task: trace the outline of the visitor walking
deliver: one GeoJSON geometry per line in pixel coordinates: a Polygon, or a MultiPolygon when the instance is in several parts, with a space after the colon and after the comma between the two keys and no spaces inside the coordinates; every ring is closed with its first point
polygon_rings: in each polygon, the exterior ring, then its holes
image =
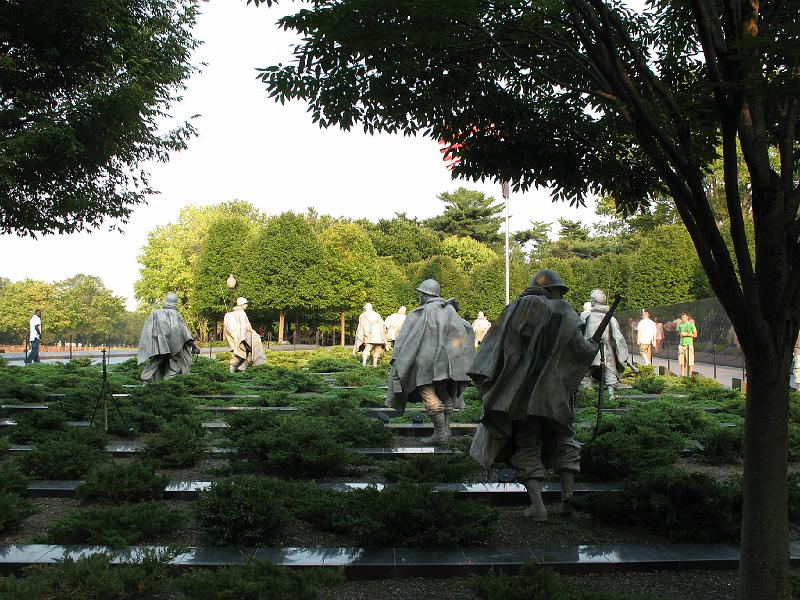
{"type": "Polygon", "coordinates": [[[25,365],[33,362],[40,363],[39,351],[42,334],[42,321],[41,319],[42,313],[41,309],[36,309],[29,322],[29,331],[28,338],[30,342],[30,350],[25,359],[25,365]]]}
{"type": "Polygon", "coordinates": [[[656,344],[657,328],[656,323],[650,319],[649,311],[643,309],[642,314],[642,318],[637,325],[637,342],[639,346],[640,354],[645,365],[652,365],[652,354],[653,348],[656,344]]]}
{"type": "Polygon", "coordinates": [[[681,314],[681,322],[676,326],[679,334],[678,362],[681,376],[690,376],[694,365],[694,340],[698,335],[696,327],[689,313],[685,312],[681,314]]]}

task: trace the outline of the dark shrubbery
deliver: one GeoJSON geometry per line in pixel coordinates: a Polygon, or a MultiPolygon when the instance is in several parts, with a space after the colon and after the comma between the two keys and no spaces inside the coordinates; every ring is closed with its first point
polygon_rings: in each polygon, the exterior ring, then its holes
{"type": "Polygon", "coordinates": [[[406,481],[426,483],[461,482],[483,470],[467,453],[463,455],[426,455],[409,457],[403,460],[393,461],[387,463],[383,470],[384,478],[389,482],[406,481]]]}
{"type": "Polygon", "coordinates": [[[345,535],[361,546],[378,547],[390,546],[407,547],[454,547],[483,541],[490,533],[497,514],[487,505],[474,501],[456,499],[453,493],[438,492],[407,482],[400,482],[380,491],[373,487],[347,492],[323,491],[297,499],[297,516],[311,523],[315,528],[345,535]]]}
{"type": "Polygon", "coordinates": [[[212,544],[219,545],[259,545],[272,543],[278,540],[285,526],[289,523],[291,516],[286,504],[292,495],[287,491],[291,485],[286,482],[250,476],[237,476],[213,482],[209,490],[201,492],[193,508],[198,519],[203,523],[205,535],[212,544]]]}
{"type": "Polygon", "coordinates": [[[358,407],[371,407],[369,408],[382,407],[385,405],[385,393],[381,392],[378,390],[366,388],[357,388],[353,389],[340,389],[334,390],[334,397],[354,401],[358,407]]]}
{"type": "Polygon", "coordinates": [[[728,464],[740,462],[743,456],[744,448],[744,428],[741,424],[735,427],[728,427],[718,426],[709,428],[697,439],[703,447],[702,455],[704,460],[711,464],[728,464]]]}
{"type": "Polygon", "coordinates": [[[182,524],[184,517],[182,512],[156,500],[134,504],[78,509],[55,521],[48,529],[46,537],[47,543],[67,545],[102,545],[114,547],[120,547],[148,542],[164,542],[163,536],[171,534],[182,524]]]}
{"type": "Polygon", "coordinates": [[[165,426],[159,432],[146,435],[144,438],[146,447],[146,455],[155,460],[164,468],[173,468],[194,466],[203,456],[205,449],[205,433],[199,420],[195,418],[184,416],[165,426]]]}
{"type": "Polygon", "coordinates": [[[642,376],[636,377],[632,385],[635,389],[645,394],[661,394],[665,389],[667,385],[666,378],[658,376],[652,375],[647,376],[641,375],[642,376]]]}
{"type": "Polygon", "coordinates": [[[339,571],[318,569],[298,571],[275,566],[270,563],[259,561],[249,561],[243,565],[228,566],[215,570],[193,570],[182,577],[177,584],[186,600],[220,600],[224,599],[249,600],[316,600],[320,598],[322,589],[340,584],[344,579],[339,571]]]}
{"type": "Polygon", "coordinates": [[[323,397],[317,400],[313,400],[303,406],[295,418],[304,416],[324,418],[327,422],[326,427],[330,429],[338,442],[355,447],[382,447],[387,445],[391,442],[392,436],[391,431],[385,428],[381,422],[368,417],[361,411],[356,408],[353,401],[348,399],[323,397]]]}
{"type": "Polygon", "coordinates": [[[156,475],[155,467],[153,463],[140,460],[133,460],[126,463],[114,463],[95,467],[88,474],[84,483],[76,489],[76,497],[85,500],[129,501],[148,500],[157,500],[162,498],[168,481],[166,477],[156,475]]]}
{"type": "Polygon", "coordinates": [[[315,392],[323,392],[328,388],[321,376],[312,373],[270,365],[262,365],[248,370],[253,384],[264,387],[269,390],[284,390],[292,393],[315,392]]]}
{"type": "Polygon", "coordinates": [[[16,494],[5,491],[0,491],[0,534],[17,527],[27,518],[35,512],[31,503],[26,499],[16,494]]]}
{"type": "Polygon", "coordinates": [[[671,469],[662,469],[641,475],[639,479],[627,482],[621,492],[610,492],[589,497],[575,498],[571,502],[577,509],[589,513],[610,523],[643,526],[665,535],[673,542],[714,542],[737,541],[740,529],[741,501],[741,489],[738,481],[720,482],[706,475],[694,473],[690,474],[671,469]]]}
{"type": "Polygon", "coordinates": [[[499,575],[492,575],[475,577],[470,579],[469,584],[474,593],[482,600],[624,600],[620,596],[599,592],[590,591],[568,582],[556,573],[533,563],[525,563],[517,576],[499,575]]]}
{"type": "Polygon", "coordinates": [[[672,465],[683,446],[682,436],[667,430],[657,432],[646,430],[641,432],[613,431],[600,435],[590,444],[583,447],[581,454],[581,472],[587,477],[608,481],[625,479],[645,471],[672,465]]]}
{"type": "MultiPolygon", "coordinates": [[[[99,461],[102,455],[101,450],[94,445],[90,445],[79,440],[75,435],[62,439],[50,439],[38,444],[26,458],[29,471],[35,476],[45,479],[80,479],[99,461]]],[[[76,430],[73,434],[79,434],[76,430]]]]}
{"type": "Polygon", "coordinates": [[[127,562],[121,565],[112,563],[112,557],[106,554],[97,554],[78,559],[66,558],[53,564],[31,566],[25,569],[25,576],[19,578],[9,577],[0,579],[0,598],[19,600],[41,600],[45,599],[64,600],[150,600],[159,596],[163,581],[168,574],[168,561],[175,556],[175,552],[160,553],[147,552],[135,562],[127,562]]]}

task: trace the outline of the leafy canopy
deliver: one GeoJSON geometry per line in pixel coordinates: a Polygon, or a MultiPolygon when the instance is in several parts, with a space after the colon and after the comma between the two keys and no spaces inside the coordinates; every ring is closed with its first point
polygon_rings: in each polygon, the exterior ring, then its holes
{"type": "Polygon", "coordinates": [[[5,1],[0,1],[0,232],[27,235],[65,233],[98,227],[107,217],[126,221],[132,210],[152,193],[142,162],[167,160],[171,151],[183,149],[195,130],[187,122],[164,134],[157,129],[196,68],[190,64],[191,53],[199,44],[191,35],[197,11],[197,0],[68,0],[53,2],[47,0],[5,1]]]}

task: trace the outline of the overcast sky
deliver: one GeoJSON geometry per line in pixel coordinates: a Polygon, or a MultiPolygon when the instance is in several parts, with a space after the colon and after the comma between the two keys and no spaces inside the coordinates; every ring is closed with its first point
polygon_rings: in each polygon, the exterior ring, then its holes
{"type": "MultiPolygon", "coordinates": [[[[139,275],[137,257],[150,229],[175,220],[182,206],[212,204],[236,198],[249,201],[266,213],[275,214],[288,210],[302,211],[313,206],[321,213],[375,220],[399,212],[425,219],[441,212],[442,206],[435,196],[463,185],[500,198],[497,184],[454,181],[445,167],[436,141],[385,134],[370,136],[358,131],[324,130],[312,123],[304,104],[279,105],[267,97],[263,83],[255,80],[256,68],[288,60],[293,37],[273,25],[282,12],[298,7],[293,2],[274,8],[247,6],[244,0],[213,0],[203,4],[195,35],[204,43],[195,54],[195,61],[208,63],[190,82],[182,103],[174,107],[173,115],[182,119],[195,114],[199,137],[192,139],[188,150],[174,155],[169,163],[153,165],[151,184],[162,193],[135,211],[123,233],[103,230],[91,233],[30,239],[0,236],[0,256],[4,257],[0,275],[15,280],[29,278],[52,281],[83,273],[98,276],[133,309],[133,284],[139,275]]],[[[553,204],[545,191],[511,195],[511,230],[524,229],[530,220],[554,221],[561,217],[594,221],[593,207],[578,209],[559,203],[553,204]]]]}

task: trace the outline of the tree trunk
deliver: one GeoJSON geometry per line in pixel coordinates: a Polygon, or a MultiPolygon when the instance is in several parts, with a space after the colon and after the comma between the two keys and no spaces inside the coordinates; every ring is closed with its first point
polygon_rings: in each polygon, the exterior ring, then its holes
{"type": "MultiPolygon", "coordinates": [[[[736,597],[742,600],[789,600],[788,580],[789,572],[788,543],[787,460],[789,360],[782,358],[780,367],[759,364],[762,360],[748,360],[746,407],[741,554],[736,597]]],[[[783,355],[791,357],[791,352],[787,350],[783,355]]]]}
{"type": "Polygon", "coordinates": [[[298,342],[300,331],[300,315],[299,311],[296,311],[295,318],[295,329],[294,334],[293,341],[295,344],[298,342]]]}
{"type": "Polygon", "coordinates": [[[285,310],[281,309],[279,312],[278,336],[278,343],[283,343],[284,335],[285,314],[285,310]]]}
{"type": "Polygon", "coordinates": [[[340,315],[340,322],[341,334],[340,332],[341,338],[341,346],[344,347],[345,345],[345,312],[341,312],[340,315]]]}

